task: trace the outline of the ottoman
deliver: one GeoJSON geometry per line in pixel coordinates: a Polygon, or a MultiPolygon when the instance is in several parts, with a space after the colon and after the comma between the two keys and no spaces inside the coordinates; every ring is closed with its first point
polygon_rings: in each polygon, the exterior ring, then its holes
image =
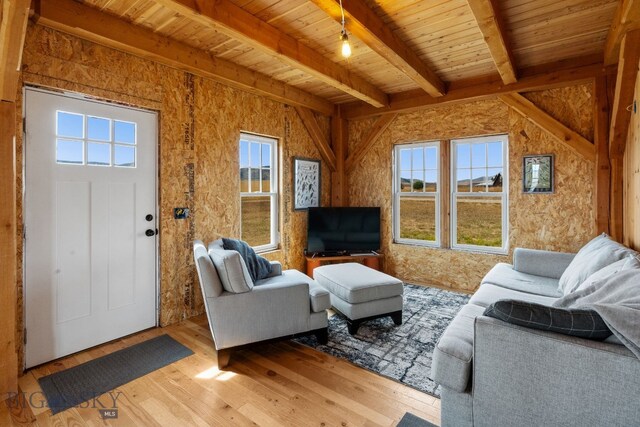
{"type": "Polygon", "coordinates": [[[358,263],[344,263],[321,266],[314,269],[314,279],[330,293],[331,306],[347,318],[349,334],[355,335],[362,322],[386,316],[390,316],[396,325],[402,324],[403,292],[403,283],[398,279],[358,263]]]}

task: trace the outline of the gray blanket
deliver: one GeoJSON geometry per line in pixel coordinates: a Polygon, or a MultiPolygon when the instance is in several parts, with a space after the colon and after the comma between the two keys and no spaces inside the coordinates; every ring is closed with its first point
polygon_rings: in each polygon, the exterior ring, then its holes
{"type": "Polygon", "coordinates": [[[603,319],[614,335],[640,359],[640,269],[633,269],[618,272],[601,281],[598,281],[587,287],[569,294],[556,301],[552,306],[567,308],[590,308],[597,312],[603,319]]]}
{"type": "Polygon", "coordinates": [[[234,250],[238,252],[243,259],[253,282],[268,277],[272,271],[272,266],[268,260],[256,254],[254,250],[244,241],[233,239],[223,238],[223,248],[227,250],[234,250]]]}

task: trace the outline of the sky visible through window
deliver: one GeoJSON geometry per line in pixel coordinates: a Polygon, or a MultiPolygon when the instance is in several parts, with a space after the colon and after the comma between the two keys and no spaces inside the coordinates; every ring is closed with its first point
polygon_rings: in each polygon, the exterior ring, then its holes
{"type": "Polygon", "coordinates": [[[57,112],[56,131],[57,136],[56,145],[56,162],[63,164],[85,164],[97,166],[135,167],[136,157],[136,123],[59,111],[57,112]]]}
{"type": "Polygon", "coordinates": [[[270,143],[262,143],[244,140],[240,139],[240,165],[241,187],[241,192],[269,192],[271,183],[271,159],[272,155],[271,151],[272,147],[270,143]]]}
{"type": "MultiPolygon", "coordinates": [[[[502,188],[503,162],[503,152],[502,141],[492,141],[479,143],[456,143],[456,158],[455,171],[459,191],[498,191],[502,188]]],[[[400,167],[402,191],[436,191],[438,171],[437,162],[437,150],[433,147],[414,147],[400,150],[400,167]]]]}

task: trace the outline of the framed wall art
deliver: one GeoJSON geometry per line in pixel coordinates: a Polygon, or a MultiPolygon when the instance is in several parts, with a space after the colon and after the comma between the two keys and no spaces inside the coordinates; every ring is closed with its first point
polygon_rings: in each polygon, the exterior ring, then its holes
{"type": "Polygon", "coordinates": [[[294,210],[305,210],[311,207],[319,207],[321,198],[321,164],[319,160],[308,159],[296,157],[294,160],[294,210]]]}
{"type": "Polygon", "coordinates": [[[532,194],[549,193],[554,193],[554,155],[536,155],[534,156],[523,156],[523,192],[532,194]]]}

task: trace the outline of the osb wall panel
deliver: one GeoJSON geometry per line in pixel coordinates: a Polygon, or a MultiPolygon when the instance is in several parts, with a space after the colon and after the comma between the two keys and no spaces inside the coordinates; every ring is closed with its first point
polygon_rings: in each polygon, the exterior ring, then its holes
{"type": "Polygon", "coordinates": [[[594,140],[593,113],[593,83],[553,89],[545,91],[533,92],[526,93],[523,95],[540,108],[552,116],[571,129],[577,132],[590,141],[594,140]],[[559,102],[564,99],[566,102],[559,102]]]}
{"type": "MultiPolygon", "coordinates": [[[[409,282],[438,285],[465,291],[475,291],[485,273],[498,262],[510,262],[511,254],[505,256],[403,245],[393,243],[391,202],[392,198],[392,153],[394,144],[416,141],[437,140],[502,133],[509,133],[509,217],[510,223],[509,248],[525,247],[567,251],[575,251],[595,233],[591,200],[593,165],[551,138],[518,114],[496,99],[399,115],[366,156],[362,159],[349,176],[350,199],[353,206],[382,206],[382,247],[385,257],[384,265],[387,272],[409,282]],[[522,155],[554,153],[556,157],[556,192],[552,195],[525,195],[521,193],[522,155]]],[[[556,103],[570,102],[573,97],[582,105],[591,94],[589,87],[587,91],[579,90],[562,90],[541,94],[546,107],[561,115],[573,116],[577,113],[571,109],[556,107],[556,103]]],[[[350,121],[350,147],[354,146],[372,121],[350,121]]],[[[588,135],[593,133],[592,124],[584,124],[581,117],[561,117],[565,121],[582,125],[581,131],[588,135]]]]}
{"type": "MultiPolygon", "coordinates": [[[[631,119],[629,133],[625,155],[624,192],[624,242],[629,246],[640,251],[640,221],[639,217],[640,213],[640,114],[636,109],[632,114],[631,119]]],[[[636,81],[634,100],[637,106],[640,99],[640,73],[636,81]]]]}
{"type": "MultiPolygon", "coordinates": [[[[273,101],[229,88],[206,79],[196,78],[196,102],[195,109],[196,153],[198,160],[196,167],[196,210],[198,235],[209,241],[224,236],[240,236],[240,198],[235,196],[240,192],[239,181],[235,173],[229,178],[229,170],[237,171],[239,167],[237,140],[240,131],[248,131],[278,138],[280,142],[280,175],[283,185],[280,199],[281,211],[284,215],[280,219],[281,239],[283,250],[276,253],[268,254],[268,258],[281,261],[285,266],[305,271],[303,250],[306,245],[306,211],[293,211],[293,157],[302,157],[320,159],[320,154],[310,138],[295,109],[273,101]],[[211,117],[224,117],[224,126],[220,126],[220,122],[211,117]]],[[[323,162],[321,174],[322,192],[322,204],[330,204],[330,170],[323,162]]],[[[325,118],[318,118],[318,123],[327,136],[329,131],[329,121],[325,118]]]]}
{"type": "MultiPolygon", "coordinates": [[[[76,92],[101,99],[159,111],[159,171],[160,312],[160,321],[163,326],[203,312],[202,298],[192,257],[192,242],[195,237],[207,241],[222,236],[239,237],[240,224],[239,211],[238,138],[241,130],[273,136],[280,139],[281,187],[280,229],[282,236],[282,248],[267,255],[270,259],[281,260],[286,268],[304,268],[303,250],[306,238],[306,213],[292,211],[292,156],[299,156],[320,159],[320,155],[307,133],[295,110],[284,105],[207,80],[52,30],[29,24],[25,46],[23,83],[76,92]],[[190,207],[192,214],[188,220],[173,220],[173,207],[190,207]]],[[[329,204],[330,174],[328,168],[323,164],[322,175],[323,204],[329,204]]],[[[18,230],[22,225],[22,176],[20,172],[17,190],[18,210],[18,230]]],[[[19,336],[22,334],[22,264],[19,268],[19,336]]],[[[18,171],[22,171],[22,139],[18,139],[18,171]]],[[[321,127],[328,136],[329,122],[327,118],[317,117],[321,127]]],[[[20,260],[22,252],[22,238],[18,236],[20,260]]],[[[16,118],[21,130],[21,109],[16,118]]]]}

